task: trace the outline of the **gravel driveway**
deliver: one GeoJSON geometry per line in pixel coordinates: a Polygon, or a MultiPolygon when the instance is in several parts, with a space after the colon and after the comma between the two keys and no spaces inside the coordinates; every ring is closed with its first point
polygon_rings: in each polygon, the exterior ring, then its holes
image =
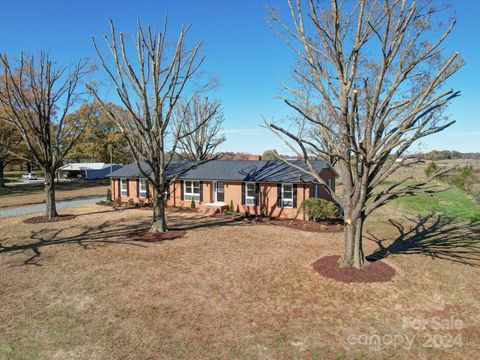
{"type": "MultiPolygon", "coordinates": [[[[45,204],[34,204],[32,205],[28,205],[8,208],[4,209],[0,209],[0,218],[18,216],[25,215],[42,212],[45,210],[45,204]]],[[[81,198],[73,200],[69,200],[59,201],[56,202],[57,209],[67,208],[74,207],[79,205],[95,203],[105,198],[102,196],[92,196],[94,197],[81,198]]]]}

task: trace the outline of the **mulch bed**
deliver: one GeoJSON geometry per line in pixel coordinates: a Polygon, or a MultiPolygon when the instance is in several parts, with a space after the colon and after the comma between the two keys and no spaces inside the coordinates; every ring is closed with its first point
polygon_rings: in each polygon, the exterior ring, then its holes
{"type": "MultiPolygon", "coordinates": [[[[343,224],[339,221],[334,221],[316,222],[303,220],[281,219],[259,218],[255,218],[253,221],[260,224],[279,226],[310,232],[325,233],[340,233],[344,231],[343,224]]],[[[248,219],[247,221],[251,221],[253,220],[248,219]]]]}
{"type": "Polygon", "coordinates": [[[113,208],[114,209],[134,209],[149,210],[153,210],[153,207],[149,205],[143,205],[133,206],[129,206],[127,202],[127,204],[123,203],[122,206],[118,206],[117,203],[113,202],[101,201],[99,202],[97,202],[96,205],[104,206],[113,208]]]}
{"type": "Polygon", "coordinates": [[[66,214],[64,215],[59,215],[53,219],[49,219],[43,216],[39,216],[26,219],[22,221],[27,224],[33,224],[48,223],[64,221],[73,219],[77,216],[70,214],[66,214]]]}
{"type": "Polygon", "coordinates": [[[198,208],[180,207],[169,206],[165,207],[166,212],[179,213],[191,213],[198,212],[198,208]]]}
{"type": "Polygon", "coordinates": [[[182,237],[186,234],[186,230],[177,230],[173,229],[163,233],[152,233],[147,230],[138,230],[131,233],[126,236],[133,240],[137,241],[156,242],[154,241],[171,240],[182,237]]]}
{"type": "Polygon", "coordinates": [[[105,206],[111,207],[115,207],[115,206],[114,202],[100,201],[96,203],[96,205],[105,206]]]}
{"type": "Polygon", "coordinates": [[[350,268],[344,268],[340,267],[339,262],[340,256],[336,255],[323,257],[315,261],[312,265],[314,270],[318,273],[328,278],[345,283],[365,283],[388,282],[392,280],[396,273],[395,269],[381,261],[376,261],[371,263],[367,263],[362,269],[350,268]]]}

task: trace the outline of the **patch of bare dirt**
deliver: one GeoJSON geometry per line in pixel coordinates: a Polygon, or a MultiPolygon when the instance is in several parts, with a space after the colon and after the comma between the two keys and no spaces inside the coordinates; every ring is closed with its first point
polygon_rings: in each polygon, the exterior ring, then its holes
{"type": "Polygon", "coordinates": [[[76,216],[72,214],[66,214],[62,215],[59,215],[53,219],[49,219],[44,216],[38,216],[30,218],[23,220],[24,223],[29,224],[33,224],[48,223],[64,221],[74,219],[76,216]]]}
{"type": "Polygon", "coordinates": [[[349,283],[365,283],[388,282],[392,280],[396,273],[395,269],[381,261],[376,261],[372,263],[369,263],[361,269],[340,267],[339,262],[340,256],[336,255],[323,257],[315,261],[312,265],[315,271],[324,276],[340,282],[349,283]]]}

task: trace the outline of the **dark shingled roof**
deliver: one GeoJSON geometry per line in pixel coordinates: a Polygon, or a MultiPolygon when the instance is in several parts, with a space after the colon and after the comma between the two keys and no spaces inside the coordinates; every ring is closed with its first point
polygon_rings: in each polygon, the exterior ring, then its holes
{"type": "MultiPolygon", "coordinates": [[[[280,160],[215,160],[207,162],[191,168],[196,162],[185,160],[172,161],[166,171],[167,179],[184,172],[179,178],[183,180],[210,180],[266,182],[284,182],[295,183],[310,182],[314,181],[313,177],[302,171],[296,168],[291,166],[280,160]]],[[[126,177],[130,178],[143,177],[135,163],[131,163],[109,174],[110,177],[126,177]]],[[[332,166],[326,161],[313,161],[314,168],[319,172],[323,169],[332,166]]],[[[306,169],[306,164],[300,160],[293,160],[292,163],[306,169]]],[[[141,167],[147,171],[147,164],[143,163],[141,167]]]]}

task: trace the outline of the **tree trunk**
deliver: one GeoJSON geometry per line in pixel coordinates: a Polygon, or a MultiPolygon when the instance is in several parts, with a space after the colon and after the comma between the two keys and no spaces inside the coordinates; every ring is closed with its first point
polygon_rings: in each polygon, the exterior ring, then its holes
{"type": "Polygon", "coordinates": [[[344,242],[345,240],[344,253],[340,265],[343,267],[351,267],[360,268],[364,265],[365,259],[363,251],[363,245],[362,241],[364,217],[360,216],[352,217],[353,216],[348,216],[346,211],[345,216],[345,221],[344,242]]]}
{"type": "Polygon", "coordinates": [[[154,210],[152,226],[151,225],[150,232],[159,233],[168,231],[165,214],[164,190],[165,189],[156,189],[156,193],[154,199],[154,210]]]}
{"type": "Polygon", "coordinates": [[[45,194],[46,206],[45,217],[48,219],[52,219],[58,216],[56,209],[55,196],[55,174],[49,171],[45,171],[45,194]]]}
{"type": "Polygon", "coordinates": [[[4,188],[5,187],[4,174],[4,160],[2,159],[0,159],[0,188],[4,188]]]}

